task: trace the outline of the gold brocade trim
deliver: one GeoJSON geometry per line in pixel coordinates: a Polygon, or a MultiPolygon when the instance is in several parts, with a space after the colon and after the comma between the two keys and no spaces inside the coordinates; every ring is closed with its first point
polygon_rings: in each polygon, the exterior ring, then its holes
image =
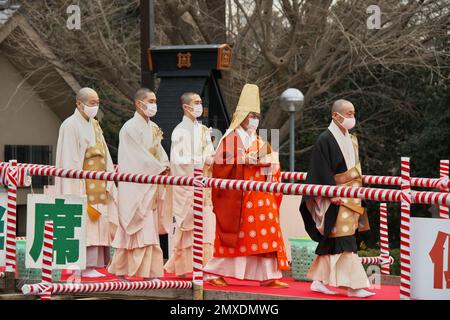
{"type": "Polygon", "coordinates": [[[152,145],[149,149],[150,154],[154,156],[158,161],[161,161],[162,155],[160,146],[163,139],[163,132],[160,128],[160,127],[153,123],[152,124],[153,143],[152,145]]]}
{"type": "MultiPolygon", "coordinates": [[[[83,166],[83,170],[92,171],[106,171],[107,164],[106,161],[106,147],[101,138],[102,134],[101,128],[96,120],[93,120],[94,131],[95,133],[96,143],[93,147],[89,147],[86,151],[83,166]]],[[[103,181],[87,179],[85,180],[86,192],[89,205],[102,204],[107,204],[108,199],[106,189],[107,189],[107,185],[106,181],[103,181]]],[[[98,219],[97,215],[92,215],[91,219],[98,219]]]]}
{"type": "MultiPolygon", "coordinates": [[[[330,234],[329,238],[341,237],[354,235],[358,228],[360,232],[370,230],[366,209],[361,206],[361,200],[353,198],[342,198],[342,204],[340,205],[337,218],[336,223],[330,234]]],[[[337,186],[358,187],[362,186],[361,166],[359,162],[356,166],[343,173],[335,175],[335,181],[337,186]]]]}
{"type": "Polygon", "coordinates": [[[361,186],[362,184],[361,170],[359,170],[360,164],[358,163],[359,164],[343,173],[337,174],[335,176],[335,181],[337,185],[357,186],[361,186]]]}
{"type": "MultiPolygon", "coordinates": [[[[212,206],[212,189],[210,188],[204,188],[203,191],[203,202],[205,206],[212,206]]],[[[212,175],[212,173],[211,166],[207,165],[204,165],[203,170],[203,176],[207,177],[211,177],[212,175]]]]}
{"type": "MultiPolygon", "coordinates": [[[[202,137],[202,154],[204,155],[206,151],[208,144],[212,143],[210,136],[211,137],[212,128],[209,128],[203,125],[201,125],[202,137]]],[[[212,206],[212,192],[211,188],[204,188],[203,191],[203,202],[205,206],[212,206]]],[[[203,167],[203,176],[207,177],[211,177],[212,173],[211,166],[205,164],[203,167]]]]}
{"type": "Polygon", "coordinates": [[[209,128],[203,125],[201,125],[202,139],[202,151],[204,155],[205,149],[206,149],[208,144],[211,143],[210,138],[209,138],[208,140],[208,135],[211,137],[212,128],[209,128]]]}
{"type": "MultiPolygon", "coordinates": [[[[148,150],[151,155],[155,157],[158,161],[162,161],[161,147],[161,142],[163,139],[163,132],[159,126],[154,123],[151,123],[152,132],[153,136],[152,145],[148,150]]],[[[163,190],[164,190],[165,186],[159,185],[155,185],[155,191],[153,197],[151,201],[153,210],[156,210],[158,205],[158,199],[163,190]]]]}

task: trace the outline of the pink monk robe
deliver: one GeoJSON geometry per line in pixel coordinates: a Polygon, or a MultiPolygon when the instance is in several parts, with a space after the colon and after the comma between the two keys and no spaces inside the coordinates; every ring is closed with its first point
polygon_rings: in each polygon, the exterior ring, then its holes
{"type": "MultiPolygon", "coordinates": [[[[159,241],[159,223],[163,218],[159,209],[165,186],[119,182],[119,225],[112,246],[117,249],[108,270],[112,274],[120,276],[131,276],[150,278],[163,276],[163,255],[159,241]]],[[[118,159],[119,172],[153,175],[157,175],[164,171],[169,165],[169,160],[161,144],[163,134],[160,128],[153,122],[145,119],[136,112],[134,117],[125,123],[120,132],[118,159]]]]}
{"type": "MultiPolygon", "coordinates": [[[[55,194],[70,195],[86,195],[88,200],[87,237],[87,268],[104,268],[109,258],[109,248],[111,244],[113,235],[118,224],[117,207],[117,190],[114,182],[73,179],[55,178],[55,194]]],[[[57,149],[56,162],[56,167],[71,169],[100,170],[114,172],[114,166],[100,127],[95,119],[86,120],[76,108],[73,115],[66,119],[60,127],[57,149]]]]}

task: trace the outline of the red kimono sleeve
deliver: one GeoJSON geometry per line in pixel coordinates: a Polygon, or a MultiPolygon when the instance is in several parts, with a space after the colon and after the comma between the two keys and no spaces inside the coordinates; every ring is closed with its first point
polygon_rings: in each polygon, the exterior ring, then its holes
{"type": "MultiPolygon", "coordinates": [[[[216,234],[220,239],[221,243],[225,246],[234,248],[237,244],[240,224],[242,205],[243,192],[236,190],[228,190],[213,188],[212,193],[213,210],[216,216],[216,234]]],[[[217,150],[212,167],[212,178],[233,179],[240,180],[244,179],[244,166],[238,163],[237,159],[241,156],[240,150],[244,150],[239,140],[235,131],[223,139],[217,150]]]]}

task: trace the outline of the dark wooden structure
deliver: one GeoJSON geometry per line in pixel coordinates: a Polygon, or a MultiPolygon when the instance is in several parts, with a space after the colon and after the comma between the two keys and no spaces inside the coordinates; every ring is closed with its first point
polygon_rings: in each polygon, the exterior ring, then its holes
{"type": "Polygon", "coordinates": [[[140,39],[141,55],[141,86],[154,90],[154,76],[148,65],[148,61],[147,51],[152,45],[155,41],[155,19],[154,0],[140,0],[140,29],[141,35],[140,39]]]}
{"type": "Polygon", "coordinates": [[[231,68],[232,49],[226,44],[219,45],[160,46],[148,49],[148,63],[150,71],[156,74],[160,81],[157,91],[158,105],[158,112],[154,120],[162,129],[164,133],[163,146],[168,153],[170,152],[170,142],[171,134],[176,125],[182,120],[183,113],[181,107],[179,98],[185,92],[197,92],[202,98],[205,111],[201,119],[203,124],[220,130],[224,132],[228,127],[230,120],[221,92],[218,81],[222,76],[221,72],[231,68]]]}

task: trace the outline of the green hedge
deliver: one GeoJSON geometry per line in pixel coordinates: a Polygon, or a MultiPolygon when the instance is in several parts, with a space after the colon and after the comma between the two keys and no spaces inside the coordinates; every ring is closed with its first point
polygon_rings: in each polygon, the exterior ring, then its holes
{"type": "MultiPolygon", "coordinates": [[[[390,255],[394,258],[394,262],[393,263],[390,267],[390,274],[393,275],[399,276],[400,274],[400,249],[391,249],[390,251],[390,255]]],[[[372,249],[368,248],[368,249],[358,251],[358,255],[361,257],[370,257],[379,256],[380,254],[380,250],[378,249],[372,249]]],[[[367,266],[364,267],[367,268],[367,266]]]]}

